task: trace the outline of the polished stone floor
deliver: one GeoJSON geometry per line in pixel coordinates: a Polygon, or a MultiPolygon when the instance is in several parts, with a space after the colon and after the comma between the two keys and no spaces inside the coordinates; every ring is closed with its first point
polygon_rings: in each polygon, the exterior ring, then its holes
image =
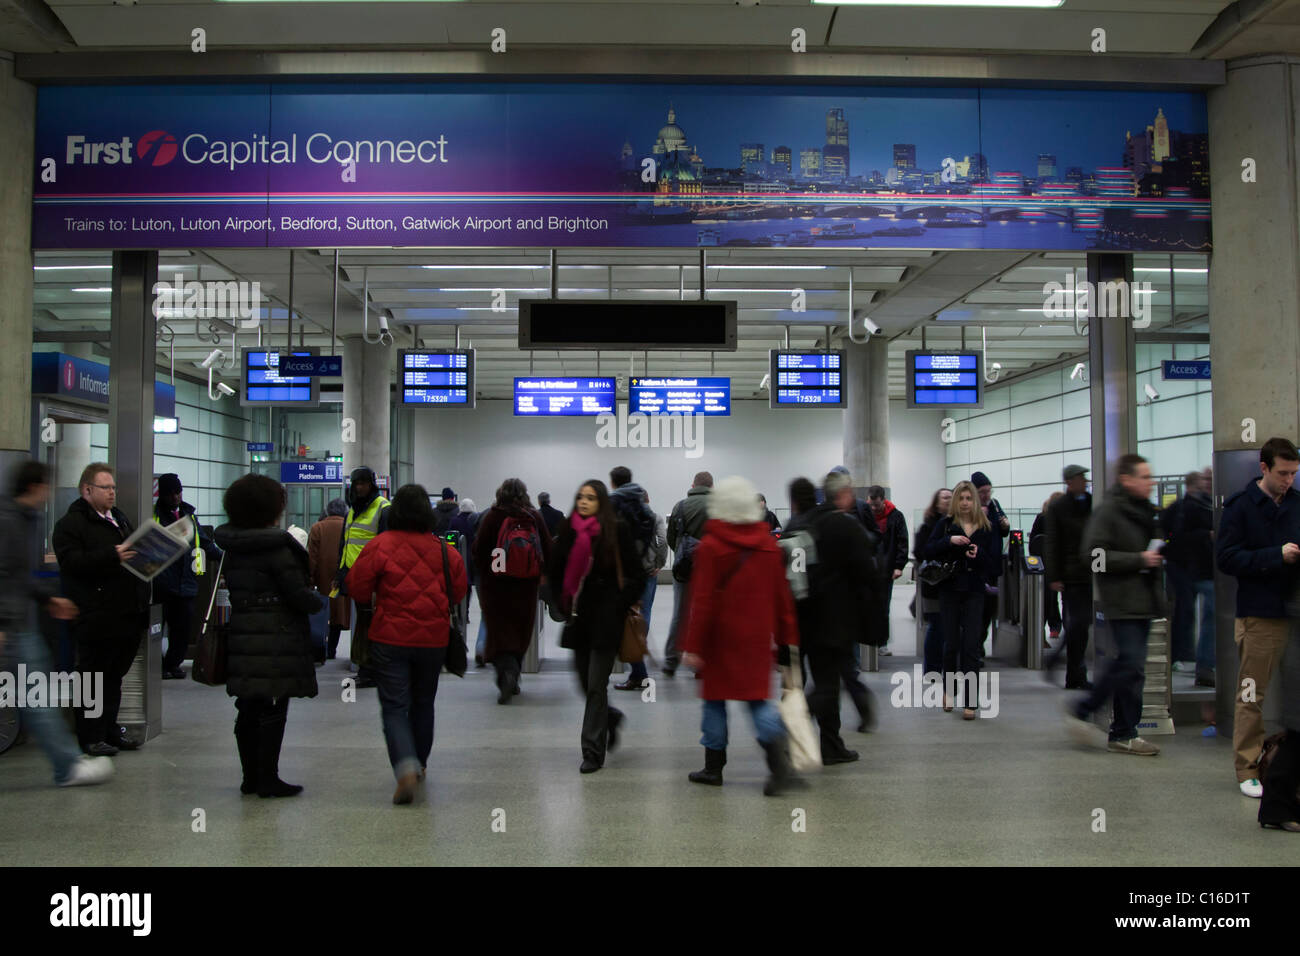
{"type": "MultiPolygon", "coordinates": [[[[881,705],[874,734],[845,733],[862,761],[817,772],[805,793],[777,798],[761,796],[765,769],[743,706],[731,704],[732,741],[723,789],[690,785],[685,774],[701,764],[694,680],[658,680],[653,701],[611,690],[629,717],[624,744],[594,776],[578,774],[581,699],[549,624],[542,673],[524,676],[522,693],[510,706],[497,706],[490,670],[442,679],[429,779],[414,806],[394,807],[375,690],[361,690],[354,704],[340,699],[341,661],[320,668],[321,696],[291,703],[281,776],[306,787],[304,795],[284,801],[242,797],[232,731],[234,709],[224,692],[187,681],[164,683],[164,733],[141,750],[116,757],[117,777],[107,787],[62,789],[50,787],[48,766],[35,746],[22,744],[0,757],[0,858],[10,865],[634,864],[959,865],[1293,865],[1300,861],[1300,835],[1261,830],[1255,821],[1258,804],[1239,795],[1233,778],[1230,741],[1202,736],[1198,725],[1155,739],[1165,750],[1158,758],[1142,758],[1071,749],[1060,726],[1063,692],[1024,670],[1000,667],[1000,714],[968,723],[937,709],[890,707],[890,672],[911,670],[910,587],[895,594],[894,656],[866,678],[881,705]],[[1102,810],[1106,832],[1093,831],[1102,810]]],[[[653,629],[659,647],[666,631],[672,591],[664,586],[657,597],[653,629]]]]}

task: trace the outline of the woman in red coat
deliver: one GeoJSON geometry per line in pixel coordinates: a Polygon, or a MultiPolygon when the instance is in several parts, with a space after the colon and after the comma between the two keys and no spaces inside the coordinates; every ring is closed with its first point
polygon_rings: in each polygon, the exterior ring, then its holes
{"type": "Polygon", "coordinates": [[[417,781],[423,779],[434,736],[434,702],[450,634],[450,609],[464,599],[468,588],[465,566],[457,550],[433,534],[436,521],[424,487],[406,484],[395,493],[388,514],[387,531],[369,541],[349,571],[348,584],[353,594],[377,594],[370,631],[371,659],[381,705],[384,735],[397,782],[393,803],[407,804],[413,801],[417,781]]]}
{"type": "Polygon", "coordinates": [[[707,501],[709,520],[694,555],[688,625],[683,647],[685,663],[700,672],[706,769],[689,775],[690,781],[721,786],[727,741],[726,700],[746,701],[771,772],[763,793],[773,796],[804,783],[794,776],[790,763],[785,729],[778,711],[768,700],[772,684],[773,646],[798,646],[798,634],[793,601],[786,578],[783,552],[771,533],[753,485],[742,477],[731,477],[717,483],[707,501]]]}

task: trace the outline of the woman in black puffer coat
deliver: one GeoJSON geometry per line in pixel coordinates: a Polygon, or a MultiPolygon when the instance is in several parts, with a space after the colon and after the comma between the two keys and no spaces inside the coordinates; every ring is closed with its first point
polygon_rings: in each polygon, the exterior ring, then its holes
{"type": "Polygon", "coordinates": [[[315,697],[318,691],[310,644],[309,615],[321,609],[322,599],[312,586],[307,553],[278,523],[286,502],[284,487],[269,477],[250,474],[231,484],[222,502],[230,523],[215,529],[214,538],[225,552],[223,572],[230,595],[231,615],[228,627],[227,693],[237,699],[235,733],[244,776],[240,792],[265,797],[294,796],[304,788],[279,780],[278,763],[290,697],[315,697]]]}

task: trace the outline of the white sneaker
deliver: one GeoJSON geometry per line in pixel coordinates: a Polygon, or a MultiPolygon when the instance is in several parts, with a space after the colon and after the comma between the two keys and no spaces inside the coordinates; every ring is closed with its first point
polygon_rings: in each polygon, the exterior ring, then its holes
{"type": "Polygon", "coordinates": [[[1256,799],[1261,799],[1263,794],[1263,788],[1261,782],[1255,778],[1250,778],[1240,783],[1240,789],[1243,795],[1256,799]]]}
{"type": "Polygon", "coordinates": [[[74,764],[69,776],[58,785],[63,787],[93,785],[106,782],[113,777],[115,771],[111,759],[107,757],[93,757],[81,756],[74,764]]]}

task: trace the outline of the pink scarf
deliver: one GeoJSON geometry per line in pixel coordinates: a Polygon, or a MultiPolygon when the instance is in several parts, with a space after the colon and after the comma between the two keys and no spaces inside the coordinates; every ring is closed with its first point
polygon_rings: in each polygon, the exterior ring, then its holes
{"type": "Polygon", "coordinates": [[[595,515],[584,518],[575,511],[571,516],[570,523],[576,533],[575,541],[572,547],[565,569],[561,599],[561,607],[566,613],[571,610],[579,588],[591,565],[594,543],[600,534],[599,518],[595,515]]]}

